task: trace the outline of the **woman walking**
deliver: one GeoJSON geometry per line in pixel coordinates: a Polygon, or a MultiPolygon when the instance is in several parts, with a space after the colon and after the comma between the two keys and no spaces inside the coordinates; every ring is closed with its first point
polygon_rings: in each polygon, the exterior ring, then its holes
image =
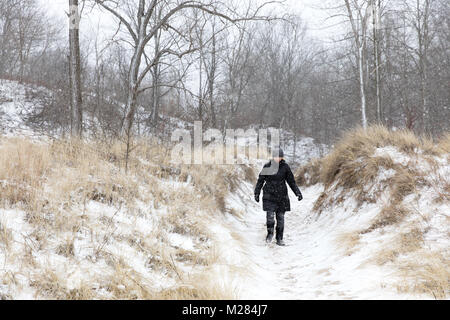
{"type": "Polygon", "coordinates": [[[266,211],[267,219],[267,232],[266,242],[270,243],[273,239],[275,223],[276,216],[276,237],[277,245],[284,246],[283,238],[284,226],[284,218],[285,212],[290,211],[290,202],[286,185],[286,181],[300,202],[303,198],[301,192],[296,184],[293,174],[289,166],[284,159],[284,153],[282,149],[277,149],[272,154],[272,160],[264,166],[260,174],[254,191],[255,199],[259,203],[261,188],[263,191],[263,210],[266,211]]]}

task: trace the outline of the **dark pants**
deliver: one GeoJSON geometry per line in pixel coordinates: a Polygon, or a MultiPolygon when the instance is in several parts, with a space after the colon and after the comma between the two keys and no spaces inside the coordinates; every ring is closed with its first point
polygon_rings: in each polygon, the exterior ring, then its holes
{"type": "Polygon", "coordinates": [[[277,220],[276,227],[276,239],[279,240],[283,240],[284,224],[284,218],[285,212],[269,212],[271,211],[267,212],[267,227],[269,235],[274,233],[275,221],[275,215],[276,217],[276,222],[277,220]]]}

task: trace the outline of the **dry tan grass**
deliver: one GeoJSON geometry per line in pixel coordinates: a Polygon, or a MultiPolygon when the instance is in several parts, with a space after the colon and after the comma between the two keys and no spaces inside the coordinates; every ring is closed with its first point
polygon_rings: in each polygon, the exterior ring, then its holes
{"type": "Polygon", "coordinates": [[[442,254],[434,252],[429,252],[425,250],[421,250],[415,257],[416,258],[400,264],[399,276],[403,279],[398,283],[397,288],[400,292],[412,292],[431,295],[436,299],[448,299],[450,292],[450,278],[449,259],[444,257],[442,254]]]}
{"type": "Polygon", "coordinates": [[[368,233],[373,231],[387,226],[396,224],[402,221],[410,212],[410,211],[400,204],[392,204],[383,208],[380,213],[370,227],[365,230],[361,231],[361,235],[362,234],[368,233]]]}
{"type": "Polygon", "coordinates": [[[180,286],[176,288],[163,290],[152,297],[152,299],[157,300],[168,300],[166,299],[175,300],[232,300],[236,299],[237,295],[232,288],[225,288],[215,283],[205,283],[200,281],[198,282],[194,282],[191,284],[180,286]]]}
{"type": "Polygon", "coordinates": [[[36,193],[42,185],[42,180],[48,171],[50,164],[50,159],[48,153],[44,148],[23,140],[17,139],[12,139],[2,143],[3,150],[0,154],[0,166],[3,170],[0,170],[0,200],[4,205],[11,206],[17,203],[22,202],[26,203],[32,201],[36,193]]]}
{"type": "Polygon", "coordinates": [[[340,233],[336,239],[336,243],[337,245],[345,250],[344,253],[345,255],[349,256],[353,254],[357,245],[359,244],[360,240],[360,235],[356,232],[346,232],[344,233],[340,233]]]}
{"type": "Polygon", "coordinates": [[[331,153],[322,159],[312,161],[296,173],[297,181],[304,185],[323,183],[326,188],[314,203],[314,210],[319,214],[324,210],[340,204],[349,197],[354,197],[357,201],[356,209],[365,203],[378,203],[381,194],[387,195],[387,199],[383,200],[382,208],[369,227],[359,232],[342,234],[336,239],[336,243],[345,250],[345,254],[352,254],[363,236],[376,230],[384,234],[388,226],[402,229],[391,241],[383,242],[379,251],[374,253],[365,263],[383,265],[390,263],[395,266],[399,276],[404,280],[398,283],[399,290],[403,292],[415,292],[432,294],[435,298],[444,298],[448,296],[450,283],[448,263],[440,253],[427,251],[424,241],[424,232],[417,221],[428,223],[426,216],[406,204],[405,200],[408,196],[416,195],[409,200],[420,199],[422,191],[432,189],[435,203],[445,203],[450,199],[450,177],[442,172],[442,158],[449,161],[450,134],[445,135],[438,143],[427,137],[418,137],[410,131],[405,130],[392,132],[383,127],[374,126],[364,130],[360,128],[347,132],[331,153]],[[390,156],[373,156],[376,148],[392,146],[410,159],[408,163],[395,162],[390,156]],[[379,178],[381,169],[394,171],[381,182],[379,178]],[[417,224],[404,229],[412,218],[417,224]]]}
{"type": "Polygon", "coordinates": [[[360,159],[366,160],[371,157],[376,148],[388,146],[395,146],[399,151],[413,156],[418,150],[422,150],[426,154],[435,155],[441,153],[438,147],[429,138],[417,138],[413,132],[407,130],[395,131],[390,131],[384,127],[380,126],[373,126],[365,130],[361,128],[347,132],[329,155],[324,158],[322,162],[322,168],[321,181],[327,185],[335,181],[336,177],[341,171],[343,167],[360,159]]]}
{"type": "Polygon", "coordinates": [[[450,290],[450,276],[449,261],[441,252],[431,251],[424,246],[424,231],[417,225],[411,224],[409,229],[401,231],[391,239],[388,243],[384,243],[382,248],[369,259],[366,263],[374,263],[381,266],[390,263],[396,267],[395,273],[399,280],[397,280],[395,286],[400,293],[412,293],[427,294],[437,299],[445,299],[449,296],[450,290]]]}
{"type": "Polygon", "coordinates": [[[440,140],[438,145],[440,149],[447,153],[448,156],[450,153],[450,133],[446,133],[440,140]]]}
{"type": "MultiPolygon", "coordinates": [[[[311,163],[297,171],[297,176],[299,183],[308,183],[307,179],[303,178],[306,172],[309,176],[310,184],[314,184],[314,182],[321,182],[327,185],[333,183],[344,168],[359,159],[366,159],[370,158],[376,148],[391,146],[395,146],[399,151],[413,156],[418,150],[422,150],[425,155],[442,155],[444,151],[448,152],[448,136],[441,140],[440,144],[436,144],[431,138],[425,137],[418,137],[411,131],[406,130],[394,131],[389,131],[385,126],[370,126],[367,130],[360,128],[352,130],[346,132],[330,154],[320,160],[315,159],[311,163]],[[320,177],[318,174],[320,170],[320,177]]],[[[391,166],[388,163],[387,167],[391,166]]]]}
{"type": "Polygon", "coordinates": [[[57,299],[61,300],[68,299],[69,290],[65,285],[65,280],[60,278],[57,273],[50,269],[48,269],[43,272],[35,276],[30,283],[31,287],[36,288],[36,297],[40,296],[45,297],[51,299],[57,299]]]}
{"type": "Polygon", "coordinates": [[[202,196],[201,201],[203,201],[202,208],[217,209],[223,213],[240,214],[227,208],[225,199],[228,194],[235,192],[242,181],[247,181],[250,179],[254,184],[255,171],[252,167],[245,165],[239,165],[240,170],[236,170],[236,166],[226,165],[183,165],[181,168],[181,172],[192,177],[193,179],[193,184],[196,190],[202,196]]]}
{"type": "Polygon", "coordinates": [[[391,182],[393,186],[391,194],[392,200],[393,202],[398,203],[402,201],[405,197],[412,193],[416,191],[417,187],[416,183],[417,175],[410,171],[403,169],[399,169],[396,173],[391,182]]]}
{"type": "MultiPolygon", "coordinates": [[[[92,283],[99,282],[111,299],[172,299],[185,298],[218,299],[236,297],[229,288],[220,287],[205,273],[201,284],[182,272],[179,264],[192,265],[197,269],[213,266],[221,257],[211,244],[213,236],[208,230],[208,225],[218,213],[243,214],[227,208],[225,201],[228,194],[237,189],[241,180],[254,180],[254,169],[242,164],[239,171],[233,166],[210,165],[206,166],[174,166],[170,161],[170,149],[153,142],[137,140],[133,142],[132,152],[129,158],[128,171],[125,173],[125,144],[115,141],[107,143],[100,141],[57,140],[46,143],[35,143],[25,139],[13,139],[1,138],[0,143],[0,208],[15,208],[26,212],[26,219],[33,231],[27,235],[20,253],[8,255],[8,263],[14,264],[19,262],[38,298],[61,299],[100,299],[105,298],[92,283]],[[74,244],[76,236],[81,232],[91,239],[93,253],[88,257],[92,262],[104,260],[108,268],[113,269],[94,279],[89,279],[74,289],[68,290],[63,275],[41,265],[35,258],[36,254],[51,251],[73,263],[77,258],[74,244]],[[141,234],[135,231],[131,234],[123,234],[118,231],[118,223],[113,216],[100,215],[95,218],[85,215],[86,206],[91,200],[125,213],[132,220],[149,212],[142,213],[136,201],[147,203],[152,201],[156,210],[166,205],[167,213],[150,236],[141,234]],[[113,243],[123,243],[148,256],[146,267],[153,272],[161,272],[178,281],[180,286],[160,292],[152,286],[150,279],[145,279],[125,263],[122,258],[109,252],[107,246],[113,243]],[[172,247],[167,238],[169,231],[197,239],[196,247],[203,250],[189,250],[172,247]],[[183,182],[190,181],[189,187],[178,187],[176,192],[162,184],[160,178],[183,182]],[[154,246],[154,239],[158,240],[158,246],[154,246]]],[[[7,249],[11,247],[12,237],[9,229],[2,225],[0,229],[0,245],[7,249]]],[[[136,228],[135,224],[127,227],[136,228]]]]}
{"type": "Polygon", "coordinates": [[[210,275],[217,274],[213,272],[208,268],[212,267],[218,258],[217,252],[213,251],[213,255],[209,261],[206,261],[204,265],[200,267],[202,271],[198,273],[194,273],[187,275],[180,274],[180,282],[177,286],[159,291],[153,294],[152,299],[159,300],[168,300],[166,299],[175,300],[233,300],[238,298],[238,294],[234,288],[228,284],[223,282],[210,275]]]}
{"type": "Polygon", "coordinates": [[[377,178],[381,169],[387,170],[401,168],[400,166],[394,164],[391,158],[385,157],[369,157],[364,159],[360,158],[342,164],[333,182],[330,181],[329,184],[319,197],[315,204],[314,209],[320,213],[324,210],[325,207],[342,203],[349,195],[350,191],[358,202],[358,207],[364,203],[375,203],[381,194],[388,187],[388,181],[381,182],[377,178]],[[342,188],[340,193],[337,191],[342,188]]]}
{"type": "Polygon", "coordinates": [[[404,229],[383,245],[382,249],[375,253],[369,261],[374,262],[378,265],[383,265],[389,262],[394,263],[398,263],[399,256],[404,255],[408,255],[423,248],[423,235],[424,231],[417,226],[413,225],[407,229],[404,229]]]}
{"type": "Polygon", "coordinates": [[[381,147],[392,146],[414,159],[418,157],[420,150],[422,157],[441,156],[446,154],[445,147],[447,139],[443,139],[439,145],[429,138],[415,136],[413,132],[406,130],[392,132],[381,126],[373,126],[365,130],[361,128],[347,132],[331,153],[322,159],[313,161],[296,172],[296,178],[300,184],[308,185],[320,182],[325,185],[325,190],[315,204],[315,210],[320,213],[325,207],[335,204],[338,199],[328,196],[336,194],[337,188],[343,188],[344,192],[348,191],[357,192],[356,198],[360,205],[364,203],[372,203],[376,201],[380,193],[388,187],[391,189],[392,204],[399,203],[408,195],[417,191],[421,187],[434,185],[423,173],[409,167],[394,163],[393,159],[387,156],[373,156],[375,149],[381,147]],[[382,185],[376,180],[380,169],[388,170],[392,169],[396,171],[396,176],[382,185]],[[368,190],[371,190],[370,196],[368,190]]]}
{"type": "Polygon", "coordinates": [[[5,250],[7,250],[10,248],[12,240],[13,239],[11,229],[10,231],[7,227],[3,226],[1,222],[0,223],[0,245],[3,245],[5,250]]]}
{"type": "Polygon", "coordinates": [[[313,159],[308,163],[300,168],[296,171],[295,176],[296,181],[299,186],[309,186],[314,185],[320,182],[321,159],[313,159]]]}

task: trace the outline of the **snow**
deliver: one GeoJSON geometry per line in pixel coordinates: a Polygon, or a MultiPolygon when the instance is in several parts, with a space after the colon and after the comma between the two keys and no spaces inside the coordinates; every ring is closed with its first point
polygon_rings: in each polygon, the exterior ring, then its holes
{"type": "MultiPolygon", "coordinates": [[[[319,214],[313,210],[314,203],[325,188],[321,183],[301,190],[305,199],[299,203],[289,190],[292,210],[286,214],[285,247],[265,243],[265,213],[253,199],[253,184],[243,181],[235,192],[228,195],[226,206],[229,212],[239,212],[238,216],[226,213],[208,217],[208,233],[212,236],[208,244],[217,255],[217,260],[207,270],[208,276],[218,287],[231,288],[238,298],[251,300],[270,299],[430,299],[428,295],[399,293],[394,287],[398,277],[395,267],[389,263],[379,266],[370,261],[372,254],[380,249],[381,244],[395,240],[395,235],[401,230],[394,226],[361,235],[352,248],[346,248],[346,235],[358,235],[360,231],[369,228],[380,212],[383,203],[387,203],[390,197],[386,190],[379,195],[378,202],[358,204],[354,197],[348,196],[341,204],[327,208],[319,214]]],[[[137,201],[135,213],[94,201],[88,201],[80,212],[91,221],[89,228],[82,226],[77,233],[62,232],[57,240],[49,234],[50,249],[33,251],[34,263],[44,270],[50,270],[64,280],[64,285],[69,289],[76,288],[92,279],[100,279],[99,275],[111,274],[112,270],[105,259],[95,254],[100,244],[103,250],[117,259],[122,259],[131,270],[145,280],[144,285],[160,290],[177,286],[177,279],[169,276],[165,270],[153,270],[146,265],[150,253],[137,250],[130,243],[119,238],[145,240],[157,247],[163,244],[154,236],[155,232],[161,231],[169,247],[199,253],[206,248],[199,245],[195,236],[173,232],[169,229],[161,230],[161,222],[171,209],[162,205],[155,210],[152,200],[147,203],[137,201]],[[61,238],[74,238],[74,256],[69,258],[56,253],[56,246],[61,243],[61,238]],[[105,221],[111,221],[111,226],[105,225],[105,221]]],[[[407,218],[404,224],[413,223],[420,217],[428,230],[423,236],[429,250],[446,252],[450,246],[448,219],[450,203],[433,203],[435,192],[432,186],[421,190],[420,198],[413,194],[405,198],[404,203],[422,214],[407,218]]],[[[33,229],[28,223],[24,212],[14,209],[0,209],[0,222],[3,227],[13,232],[13,245],[7,250],[0,250],[0,274],[12,273],[24,262],[20,259],[15,259],[17,264],[6,264],[7,259],[22,252],[33,229]]],[[[34,299],[39,296],[28,282],[33,276],[31,270],[29,274],[16,274],[16,280],[21,285],[13,290],[0,282],[0,295],[8,295],[18,299],[34,299]]],[[[190,181],[180,182],[170,178],[157,180],[162,188],[174,192],[195,192],[190,181]]],[[[410,160],[393,148],[380,149],[375,152],[376,156],[392,156],[395,162],[411,164],[410,160]]],[[[188,276],[203,272],[204,266],[177,263],[177,268],[188,276]]],[[[385,182],[396,174],[394,169],[379,168],[376,184],[385,182]]],[[[111,296],[97,280],[88,284],[97,289],[97,293],[105,299],[111,296]]],[[[127,291],[126,283],[118,283],[116,289],[127,291]]],[[[344,190],[337,188],[334,193],[336,198],[344,190]]],[[[448,174],[448,164],[439,170],[448,174]]]]}
{"type": "MultiPolygon", "coordinates": [[[[388,194],[382,192],[378,203],[358,205],[356,200],[350,196],[339,205],[328,208],[319,214],[313,210],[314,203],[325,188],[320,183],[302,190],[304,201],[298,202],[290,190],[292,212],[286,213],[285,247],[265,243],[265,213],[252,198],[254,184],[242,182],[238,189],[227,197],[227,208],[242,215],[226,214],[208,217],[208,232],[213,236],[209,243],[217,254],[217,261],[207,270],[209,278],[219,287],[231,287],[240,299],[258,300],[267,299],[430,299],[427,295],[399,293],[395,288],[395,282],[399,279],[394,266],[390,264],[379,266],[370,261],[371,254],[380,249],[380,244],[395,240],[396,226],[385,228],[383,233],[377,231],[362,235],[351,250],[343,244],[345,235],[357,234],[370,226],[381,210],[380,203],[388,202],[388,194]]],[[[137,202],[137,214],[94,201],[88,201],[81,212],[95,223],[90,225],[91,229],[81,228],[76,234],[64,233],[58,237],[74,237],[74,257],[69,259],[59,254],[54,250],[34,251],[35,264],[48,269],[64,279],[65,286],[69,289],[76,288],[90,279],[99,279],[99,275],[112,273],[106,259],[94,257],[99,244],[103,245],[103,251],[126,262],[127,266],[146,281],[145,285],[160,290],[178,285],[176,279],[172,278],[163,270],[153,270],[146,265],[149,255],[136,249],[126,241],[119,241],[116,236],[133,239],[148,239],[156,246],[162,245],[154,236],[169,209],[163,206],[155,209],[152,203],[137,202]],[[114,227],[102,226],[102,216],[114,221],[114,227]]],[[[422,201],[418,201],[416,195],[411,195],[404,199],[406,203],[421,212],[428,229],[424,239],[431,250],[449,251],[450,242],[447,236],[450,203],[436,204],[431,201],[435,191],[431,187],[421,191],[422,201]]],[[[6,264],[7,256],[21,253],[33,228],[26,222],[25,212],[14,209],[0,209],[0,224],[13,232],[13,244],[9,250],[0,250],[0,274],[4,275],[14,271],[19,265],[6,264]]],[[[20,289],[13,290],[0,282],[0,294],[12,296],[16,299],[33,299],[37,297],[35,290],[28,284],[31,274],[16,274],[20,289]]],[[[191,251],[204,250],[193,236],[162,230],[169,247],[191,251]]],[[[166,189],[176,192],[183,189],[193,190],[189,182],[179,182],[168,179],[158,181],[166,189]]],[[[190,275],[202,272],[203,266],[180,263],[176,266],[186,274],[190,275]]],[[[380,168],[377,183],[385,181],[394,175],[396,171],[380,168]]],[[[98,289],[98,294],[108,299],[109,293],[102,288],[102,284],[94,281],[89,284],[98,289]]],[[[380,155],[391,154],[397,160],[402,158],[392,149],[385,149],[375,154],[380,155]]],[[[126,284],[118,283],[117,290],[127,290],[126,284]]],[[[58,241],[49,235],[48,241],[57,245],[58,241]]],[[[417,217],[413,216],[404,223],[414,222],[417,217]]]]}
{"type": "MultiPolygon", "coordinates": [[[[110,295],[98,281],[92,281],[113,272],[105,257],[96,257],[99,250],[125,261],[128,268],[145,280],[144,285],[159,290],[178,286],[177,278],[169,276],[167,270],[154,270],[147,265],[149,257],[156,258],[158,253],[135,249],[144,241],[156,248],[167,245],[167,249],[201,252],[212,247],[218,259],[207,270],[209,278],[222,288],[230,287],[242,299],[430,299],[429,295],[398,292],[394,287],[398,277],[395,266],[389,263],[380,266],[371,262],[372,253],[379,251],[382,244],[394,241],[397,234],[412,225],[418,225],[424,230],[423,241],[430,252],[442,252],[447,259],[450,255],[449,220],[450,202],[435,202],[437,186],[422,187],[419,194],[412,194],[403,199],[403,205],[417,213],[406,218],[401,226],[391,226],[362,235],[360,231],[369,228],[389,199],[388,189],[380,193],[376,203],[359,204],[350,192],[342,203],[325,208],[320,214],[312,209],[325,186],[318,184],[301,190],[305,199],[299,203],[290,190],[292,212],[286,213],[285,232],[286,248],[264,243],[266,233],[265,216],[260,204],[252,199],[254,185],[243,181],[236,191],[228,195],[225,207],[238,215],[227,213],[209,216],[204,212],[197,213],[207,216],[207,230],[211,237],[205,245],[194,235],[177,233],[169,228],[162,228],[162,223],[173,208],[160,204],[156,209],[152,199],[145,203],[138,200],[133,211],[89,200],[79,211],[79,215],[90,221],[89,227],[83,223],[77,232],[62,232],[57,235],[46,235],[49,245],[44,251],[33,247],[38,243],[32,238],[34,228],[27,220],[26,213],[18,209],[0,209],[0,227],[12,233],[9,248],[0,242],[0,295],[20,299],[34,299],[40,296],[30,284],[37,269],[41,272],[53,271],[69,290],[89,281],[89,285],[96,288],[99,296],[108,299],[110,295]],[[57,254],[57,247],[63,239],[73,240],[73,258],[57,254]],[[29,248],[35,267],[23,268],[26,259],[23,255],[29,248]],[[350,249],[344,244],[353,235],[360,235],[350,249]],[[6,280],[9,275],[14,275],[15,286],[8,286],[6,280]],[[125,239],[136,240],[135,245],[125,239]],[[155,237],[158,232],[162,238],[155,237]]],[[[10,81],[0,80],[0,121],[8,135],[33,135],[22,119],[33,106],[26,98],[26,87],[10,81]]],[[[413,167],[438,183],[450,179],[450,166],[446,156],[429,156],[440,167],[435,170],[418,149],[414,157],[401,152],[394,145],[375,149],[373,157],[389,157],[398,165],[413,167]]],[[[294,158],[294,145],[292,135],[285,131],[284,152],[289,163],[302,164],[327,152],[328,148],[307,137],[298,137],[294,158]]],[[[155,179],[160,187],[168,193],[191,193],[195,197],[192,181],[191,177],[185,182],[168,179],[155,179]]],[[[373,186],[385,183],[397,173],[394,169],[380,168],[373,185],[368,185],[364,190],[370,194],[374,191],[373,186]]],[[[177,262],[177,268],[189,276],[204,272],[204,266],[177,262]]],[[[166,117],[173,127],[190,128],[188,124],[174,118],[166,117]]],[[[341,188],[335,188],[334,199],[345,191],[341,188]]],[[[127,291],[126,284],[118,283],[117,289],[127,291]]],[[[264,161],[258,160],[256,167],[261,168],[264,161]]],[[[256,141],[251,139],[244,144],[253,145],[256,141]]],[[[140,160],[147,165],[152,165],[144,159],[140,160]]],[[[250,163],[245,158],[242,163],[250,163]]],[[[9,181],[0,181],[4,185],[9,181]]]]}
{"type": "Polygon", "coordinates": [[[173,247],[178,247],[182,248],[186,250],[194,250],[194,244],[191,238],[190,238],[186,236],[174,233],[170,233],[168,237],[168,238],[170,242],[173,247]]]}
{"type": "MultiPolygon", "coordinates": [[[[376,203],[358,203],[351,193],[347,194],[343,203],[329,207],[319,214],[313,210],[314,203],[324,190],[323,186],[319,184],[303,189],[304,200],[299,203],[289,189],[292,211],[285,214],[285,247],[264,243],[266,233],[265,214],[258,203],[252,200],[253,185],[244,182],[237,193],[229,196],[227,205],[238,211],[246,212],[243,218],[232,217],[231,228],[243,236],[242,244],[229,258],[238,266],[247,256],[248,272],[248,280],[242,283],[238,290],[242,299],[433,299],[431,295],[415,293],[402,293],[397,290],[397,284],[403,280],[394,264],[390,263],[378,265],[372,261],[373,254],[385,248],[386,244],[397,241],[396,235],[400,232],[407,232],[413,226],[420,226],[424,232],[425,251],[429,253],[440,252],[446,257],[450,256],[449,220],[450,202],[435,203],[436,186],[420,190],[419,195],[412,194],[404,198],[403,204],[413,213],[400,225],[388,226],[383,229],[365,234],[359,234],[363,230],[369,228],[382,209],[389,201],[388,190],[384,190],[378,197],[376,203]],[[348,249],[344,243],[351,235],[359,237],[352,248],[348,249]]],[[[423,159],[412,158],[400,152],[394,147],[385,147],[376,149],[374,156],[391,157],[395,163],[412,166],[427,173],[429,177],[437,173],[441,180],[450,178],[449,164],[435,157],[437,162],[442,165],[437,171],[433,172],[423,159]]],[[[374,185],[385,183],[397,173],[392,169],[380,168],[374,185]]],[[[398,261],[406,261],[410,259],[420,262],[421,257],[414,252],[408,252],[400,257],[398,261]]],[[[333,197],[337,197],[343,190],[337,188],[333,197]]],[[[369,187],[367,192],[371,192],[373,187],[369,187]]]]}
{"type": "MultiPolygon", "coordinates": [[[[234,220],[234,226],[245,238],[246,253],[253,262],[254,282],[246,282],[241,291],[241,299],[328,299],[375,298],[380,297],[380,290],[374,291],[379,286],[380,274],[370,270],[359,269],[362,261],[354,257],[344,259],[335,244],[336,235],[344,228],[340,224],[343,219],[339,219],[339,224],[328,217],[315,217],[312,213],[312,207],[317,197],[323,190],[323,186],[314,186],[303,190],[304,198],[302,202],[294,201],[295,197],[290,190],[292,211],[285,214],[285,237],[286,247],[279,247],[273,244],[266,245],[263,241],[266,235],[265,214],[261,209],[259,204],[253,203],[247,207],[247,214],[244,221],[234,220]]],[[[360,223],[357,215],[346,227],[351,228],[360,223]]],[[[251,191],[252,185],[245,185],[246,191],[251,191]]],[[[381,296],[386,297],[385,291],[381,296]]],[[[335,213],[337,217],[341,213],[335,213]]]]}
{"type": "Polygon", "coordinates": [[[29,114],[38,106],[35,100],[27,98],[27,93],[35,94],[39,92],[49,93],[47,89],[40,87],[34,87],[21,84],[15,81],[0,79],[0,133],[3,133],[7,136],[26,136],[31,137],[36,135],[25,123],[24,119],[29,114]]]}
{"type": "Polygon", "coordinates": [[[287,140],[283,146],[286,160],[292,164],[303,165],[310,161],[310,160],[319,158],[326,154],[329,150],[329,146],[322,144],[318,143],[315,139],[308,137],[299,137],[295,143],[294,136],[288,132],[284,132],[287,140]]]}
{"type": "Polygon", "coordinates": [[[389,156],[394,162],[395,163],[403,165],[407,165],[410,160],[410,157],[409,157],[398,150],[396,147],[392,146],[385,146],[387,147],[383,147],[377,148],[374,154],[375,157],[384,157],[389,156]]]}
{"type": "MultiPolygon", "coordinates": [[[[158,269],[154,270],[146,264],[152,254],[144,250],[137,250],[136,247],[140,245],[140,241],[148,241],[147,246],[152,245],[156,248],[164,246],[154,236],[156,232],[160,232],[168,241],[168,247],[164,249],[170,253],[171,248],[175,249],[180,248],[190,251],[206,250],[198,242],[197,236],[190,237],[172,232],[168,229],[161,231],[160,222],[170,209],[162,204],[158,209],[153,208],[153,202],[145,203],[139,200],[136,204],[136,210],[131,211],[126,208],[112,206],[94,201],[89,201],[78,211],[83,220],[90,223],[81,225],[77,232],[67,231],[61,231],[57,234],[48,234],[45,241],[49,244],[45,249],[34,247],[33,233],[36,227],[27,222],[26,214],[22,211],[17,209],[0,209],[0,221],[1,227],[8,231],[12,232],[13,238],[8,248],[0,241],[0,296],[11,297],[15,299],[30,299],[43,298],[42,293],[37,292],[30,284],[33,279],[50,272],[58,277],[60,283],[70,290],[86,283],[97,291],[97,296],[107,299],[112,296],[103,288],[104,284],[98,283],[107,276],[112,276],[114,272],[106,259],[108,255],[115,261],[120,259],[126,267],[146,282],[141,285],[152,288],[156,291],[177,286],[177,281],[163,270],[158,269]],[[68,257],[62,254],[58,254],[57,249],[64,239],[73,240],[73,256],[68,257]],[[22,256],[30,244],[34,267],[26,267],[25,258],[22,256]],[[7,285],[2,283],[1,278],[6,279],[7,274],[15,274],[17,285],[7,285]],[[133,239],[137,244],[132,243],[126,239],[133,239]]],[[[180,188],[186,188],[186,184],[168,180],[161,180],[161,184],[169,187],[172,192],[176,192],[180,188]]],[[[188,266],[181,262],[177,262],[177,267],[181,270],[186,270],[186,274],[191,271],[192,266],[188,266]]],[[[118,289],[126,290],[125,284],[119,284],[118,289]]]]}
{"type": "MultiPolygon", "coordinates": [[[[360,208],[359,214],[354,214],[352,210],[346,210],[346,206],[353,207],[350,202],[337,211],[324,213],[319,216],[311,210],[315,201],[323,190],[323,186],[317,185],[302,190],[305,199],[297,203],[295,196],[290,192],[292,211],[285,214],[285,237],[286,247],[279,247],[274,244],[265,244],[264,239],[266,234],[265,214],[257,203],[250,201],[246,204],[235,195],[229,198],[230,205],[245,210],[247,214],[242,220],[232,217],[232,228],[241,234],[244,239],[239,251],[230,249],[230,260],[236,265],[243,265],[243,256],[248,258],[248,280],[244,282],[238,290],[242,299],[405,299],[430,298],[425,296],[401,294],[388,286],[395,280],[394,269],[388,266],[376,266],[366,262],[371,252],[379,246],[379,235],[368,235],[364,240],[364,249],[359,251],[358,247],[349,255],[338,241],[340,235],[356,231],[369,226],[374,217],[379,213],[379,207],[372,205],[360,208]]],[[[242,197],[252,191],[252,185],[244,184],[240,192],[242,197]]]]}

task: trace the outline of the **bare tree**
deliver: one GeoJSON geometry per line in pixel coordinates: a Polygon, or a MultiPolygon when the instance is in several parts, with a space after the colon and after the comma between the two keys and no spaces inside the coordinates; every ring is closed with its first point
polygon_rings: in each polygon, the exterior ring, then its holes
{"type": "Polygon", "coordinates": [[[0,0],[0,75],[5,76],[10,70],[16,55],[14,43],[14,39],[15,27],[14,25],[17,18],[17,13],[19,5],[19,0],[12,1],[0,0]]]}
{"type": "Polygon", "coordinates": [[[374,57],[375,71],[376,93],[376,101],[377,106],[376,111],[378,124],[383,122],[382,107],[381,77],[380,76],[381,71],[380,68],[381,63],[380,61],[381,57],[380,50],[380,36],[379,31],[381,27],[381,0],[371,0],[372,14],[372,23],[373,39],[374,57]]]}
{"type": "Polygon", "coordinates": [[[52,21],[48,21],[48,17],[45,12],[41,9],[37,0],[14,0],[10,1],[4,0],[0,0],[0,74],[12,76],[21,82],[25,80],[25,74],[30,72],[33,67],[29,60],[34,58],[34,62],[45,54],[54,42],[57,37],[58,30],[54,25],[52,21]]]}
{"type": "Polygon", "coordinates": [[[218,124],[218,118],[220,99],[218,82],[221,76],[221,66],[223,59],[223,54],[225,50],[225,43],[230,34],[226,33],[229,26],[226,22],[220,23],[216,17],[212,17],[212,19],[206,19],[205,13],[198,13],[203,15],[202,20],[204,23],[198,25],[195,29],[195,34],[199,44],[199,86],[198,107],[202,114],[206,111],[208,123],[211,127],[216,128],[218,124]]]}
{"type": "Polygon", "coordinates": [[[79,13],[79,6],[78,0],[69,0],[70,11],[69,14],[69,33],[70,55],[69,57],[70,61],[70,78],[71,100],[71,135],[74,136],[81,137],[83,128],[82,123],[83,123],[82,100],[81,74],[80,42],[79,41],[79,22],[80,18],[79,13]]]}
{"type": "Polygon", "coordinates": [[[433,31],[431,28],[431,21],[432,7],[435,1],[433,0],[415,0],[413,4],[410,0],[405,0],[404,3],[405,7],[404,11],[414,29],[416,36],[416,46],[410,49],[418,70],[420,79],[420,87],[422,110],[422,127],[425,132],[429,131],[429,115],[430,111],[429,108],[428,75],[429,53],[433,38],[433,31]]]}
{"type": "Polygon", "coordinates": [[[152,79],[152,101],[151,116],[152,124],[156,124],[158,117],[160,102],[160,90],[161,72],[161,68],[159,58],[160,54],[159,54],[161,46],[161,39],[162,33],[160,29],[154,36],[154,55],[156,58],[154,65],[151,71],[152,79]]]}
{"type": "Polygon", "coordinates": [[[366,0],[344,0],[347,11],[348,17],[351,27],[356,48],[355,53],[357,61],[359,77],[359,82],[361,105],[362,125],[366,129],[368,125],[367,114],[366,89],[366,79],[365,75],[366,61],[365,57],[367,44],[367,37],[369,18],[371,13],[367,10],[371,8],[366,0]]]}
{"type": "Polygon", "coordinates": [[[245,96],[248,92],[250,81],[255,78],[257,65],[255,63],[254,47],[253,47],[256,30],[256,26],[251,26],[244,25],[243,28],[240,28],[235,39],[227,39],[226,48],[224,54],[224,85],[222,89],[222,93],[224,97],[225,108],[224,121],[224,130],[230,122],[234,120],[244,103],[245,96]]]}
{"type": "Polygon", "coordinates": [[[95,0],[96,3],[119,20],[120,25],[125,27],[126,32],[131,42],[133,52],[129,67],[128,92],[122,135],[129,135],[133,124],[140,87],[147,74],[164,55],[174,55],[180,58],[197,50],[186,32],[180,32],[181,27],[175,22],[190,9],[200,10],[210,15],[236,23],[243,20],[267,20],[265,16],[260,16],[261,11],[268,3],[264,3],[253,10],[252,15],[244,16],[236,15],[236,10],[228,5],[224,1],[214,0],[203,1],[189,0],[179,0],[167,1],[155,0],[123,1],[120,6],[116,1],[108,0],[95,0]],[[143,58],[146,53],[146,48],[149,43],[161,30],[166,31],[170,30],[181,39],[186,41],[184,46],[177,40],[178,45],[160,50],[157,55],[146,61],[146,66],[141,68],[143,58]]]}

